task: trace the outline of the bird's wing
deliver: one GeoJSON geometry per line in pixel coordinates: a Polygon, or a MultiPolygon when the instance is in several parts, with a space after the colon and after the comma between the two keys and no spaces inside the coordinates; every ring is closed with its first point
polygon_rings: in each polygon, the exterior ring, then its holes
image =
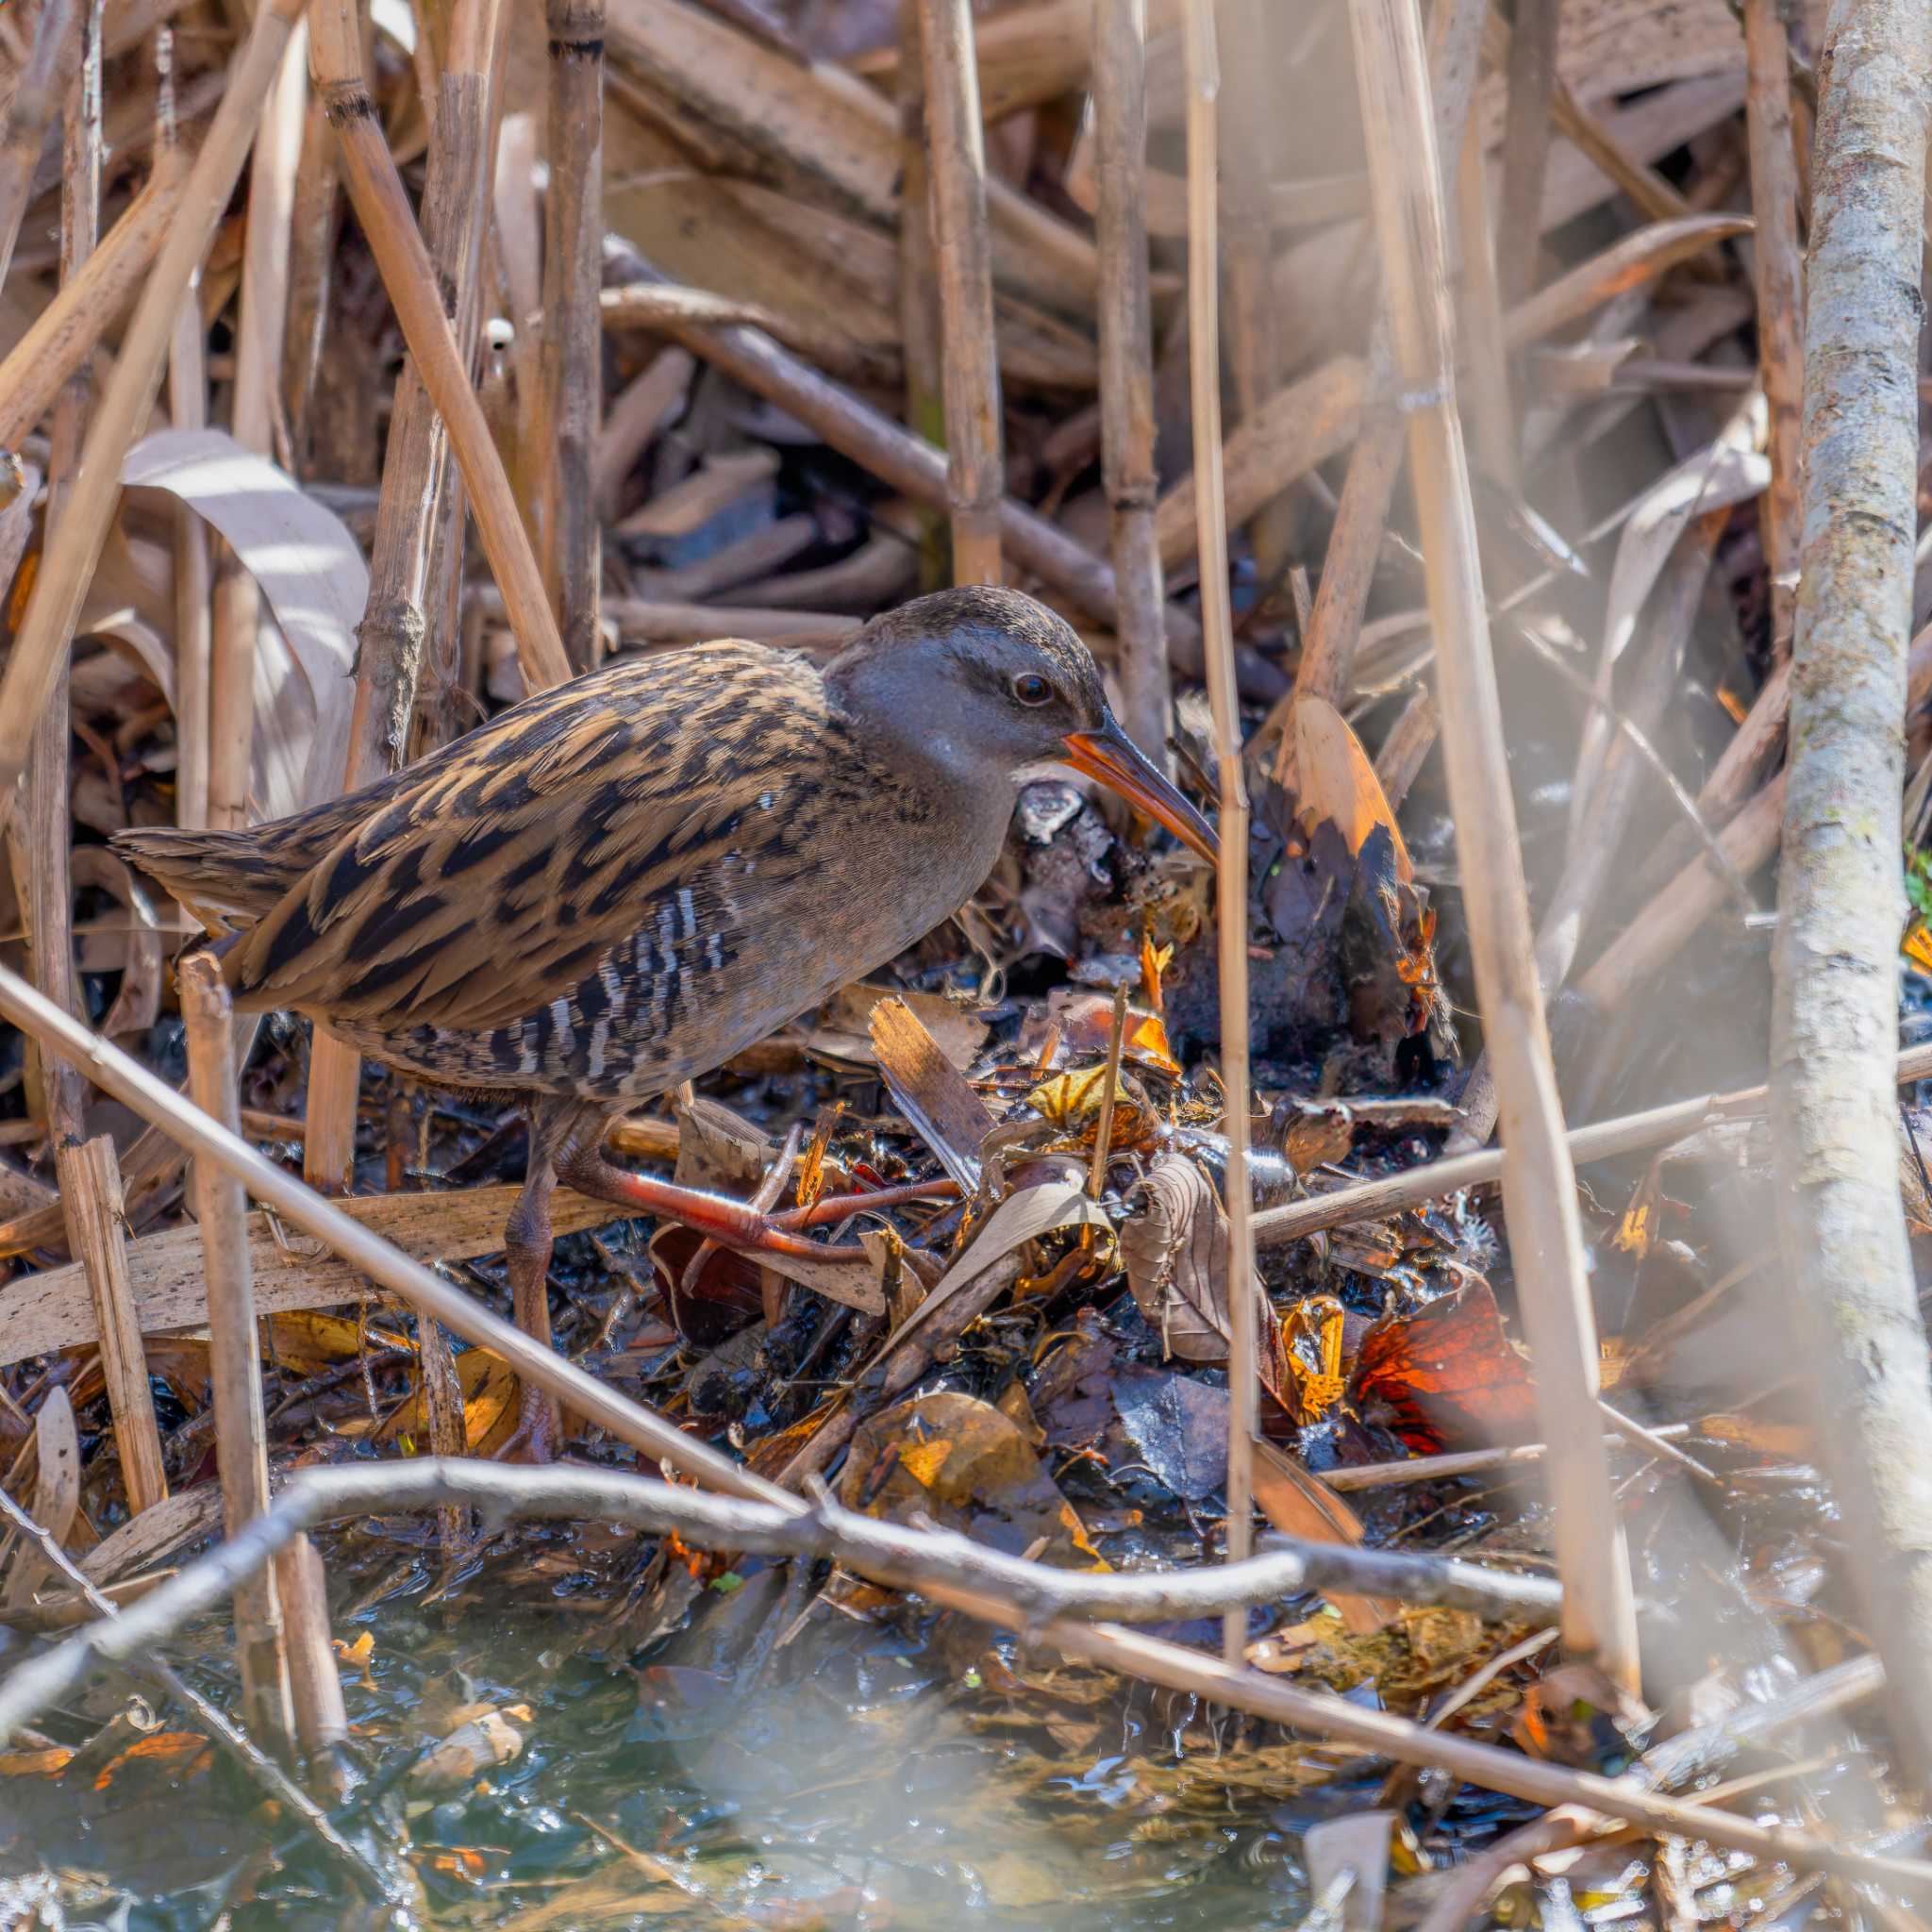
{"type": "Polygon", "coordinates": [[[422,777],[329,848],[231,956],[225,970],[244,1008],[284,1007],[388,1033],[427,1026],[480,1035],[508,1025],[569,996],[612,948],[632,938],[684,891],[683,918],[737,919],[736,893],[720,895],[717,880],[741,849],[784,848],[813,722],[824,717],[824,689],[808,670],[750,645],[711,646],[576,681],[516,708],[425,765],[422,777]]]}

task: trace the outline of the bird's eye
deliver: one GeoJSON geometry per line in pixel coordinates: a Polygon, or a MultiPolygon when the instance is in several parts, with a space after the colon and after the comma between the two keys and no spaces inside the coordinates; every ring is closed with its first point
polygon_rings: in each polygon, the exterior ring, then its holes
{"type": "Polygon", "coordinates": [[[1012,688],[1014,695],[1020,703],[1029,706],[1039,706],[1047,703],[1053,694],[1051,685],[1045,677],[1037,674],[1024,674],[1015,678],[1012,688]]]}

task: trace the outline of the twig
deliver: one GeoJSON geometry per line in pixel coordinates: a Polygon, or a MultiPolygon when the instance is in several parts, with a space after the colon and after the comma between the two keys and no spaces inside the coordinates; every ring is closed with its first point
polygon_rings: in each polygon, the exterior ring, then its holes
{"type": "Polygon", "coordinates": [[[97,1085],[166,1131],[169,1137],[239,1179],[253,1196],[425,1313],[491,1355],[619,1439],[729,1493],[773,1499],[781,1493],[707,1445],[597,1381],[553,1350],[545,1349],[321,1197],[181,1096],[157,1076],[45,1000],[17,975],[0,967],[0,1014],[74,1061],[97,1085]]]}
{"type": "MultiPolygon", "coordinates": [[[[309,1797],[215,1706],[188,1684],[153,1646],[141,1646],[121,1662],[134,1676],[153,1682],[194,1719],[206,1733],[232,1756],[246,1774],[256,1779],[269,1798],[287,1807],[375,1898],[394,1898],[396,1890],[361,1852],[348,1842],[309,1797]]],[[[34,1541],[46,1559],[102,1622],[94,1628],[108,1628],[124,1612],[100,1591],[59,1545],[1,1490],[0,1508],[21,1535],[34,1541]]]]}
{"type": "Polygon", "coordinates": [[[441,301],[436,273],[404,192],[361,71],[359,27],[350,0],[318,0],[311,25],[311,73],[340,139],[344,179],[411,355],[448,432],[491,571],[505,598],[526,685],[533,692],[569,678],[571,669],[515,500],[441,301]]]}
{"type": "Polygon", "coordinates": [[[234,189],[260,108],[305,0],[263,0],[232,67],[215,118],[182,192],[179,216],[167,232],[91,426],[68,510],[47,549],[0,686],[0,826],[11,817],[32,735],[71,638],[118,502],[122,460],[151,401],[182,301],[234,189]]]}
{"type": "MultiPolygon", "coordinates": [[[[267,1511],[270,1502],[259,1337],[245,1229],[245,1199],[239,1182],[207,1158],[193,1163],[196,1215],[201,1227],[208,1291],[209,1364],[226,1537],[234,1539],[267,1511]]],[[[192,1088],[196,1105],[220,1126],[232,1133],[238,1114],[229,1000],[209,955],[197,951],[182,959],[178,978],[192,1088]]],[[[262,1573],[235,1591],[235,1627],[243,1703],[248,1727],[258,1735],[285,1740],[292,1735],[284,1627],[272,1576],[262,1573]]]]}
{"type": "Polygon", "coordinates": [[[10,265],[19,228],[30,197],[45,130],[66,89],[67,72],[78,62],[78,42],[85,8],[80,0],[47,0],[35,23],[33,45],[25,67],[19,74],[0,137],[0,282],[10,265]]]}
{"type": "Polygon", "coordinates": [[[925,124],[942,356],[953,582],[999,583],[1002,579],[1000,506],[1004,496],[1003,433],[998,361],[993,324],[991,241],[988,219],[986,170],[970,0],[909,0],[920,8],[925,80],[925,124]]]}
{"type": "Polygon", "coordinates": [[[1092,1158],[1090,1169],[1088,1193],[1097,1200],[1102,1196],[1110,1148],[1128,1006],[1126,985],[1116,985],[1092,1158]]]}
{"type": "MultiPolygon", "coordinates": [[[[1186,29],[1188,177],[1190,200],[1189,276],[1190,372],[1205,654],[1216,743],[1219,809],[1217,885],[1218,967],[1228,1224],[1229,1388],[1226,1547],[1229,1563],[1247,1557],[1252,1539],[1253,1452],[1258,1396],[1255,1297],[1245,1291],[1255,1272],[1249,1156],[1248,799],[1246,794],[1228,584],[1227,527],[1222,484],[1219,352],[1216,95],[1220,80],[1213,15],[1206,0],[1191,0],[1186,29]]],[[[1246,1615],[1230,1610],[1224,1622],[1224,1651],[1230,1664],[1240,1660],[1246,1639],[1246,1615]]]]}
{"type": "MultiPolygon", "coordinates": [[[[1110,1624],[1052,1620],[1008,1591],[938,1582],[929,1575],[917,1587],[937,1602],[1024,1634],[1067,1655],[1404,1762],[1441,1768],[1457,1778],[1546,1806],[1579,1804],[1661,1834],[1691,1838],[1804,1870],[1820,1869],[1924,1895],[1932,1888],[1932,1864],[1846,1848],[1802,1830],[1757,1822],[1436,1730],[1334,1696],[1299,1690],[1284,1681],[1110,1624]]],[[[93,1625],[18,1668],[0,1687],[0,1739],[10,1735],[69,1691],[95,1661],[138,1655],[170,1630],[216,1605],[281,1541],[324,1521],[386,1507],[474,1504],[497,1512],[575,1515],[641,1524],[644,1508],[691,1541],[720,1534],[730,1546],[743,1548],[765,1514],[643,1479],[588,1470],[520,1470],[425,1458],[408,1463],[302,1473],[291,1482],[272,1512],[108,1623],[93,1625]],[[736,1526],[724,1534],[711,1512],[727,1507],[736,1526]],[[698,1528],[700,1509],[714,1526],[698,1528]]],[[[825,1535],[822,1522],[899,1549],[962,1548],[976,1573],[1024,1571],[1024,1583],[1049,1592],[1149,1588],[1156,1594],[1185,1581],[1228,1580],[1227,1569],[1178,1578],[1095,1578],[994,1556],[963,1540],[895,1528],[822,1503],[814,1509],[789,1499],[769,1513],[770,1534],[779,1541],[825,1535]]],[[[1359,1579],[1358,1564],[1387,1562],[1387,1556],[1324,1545],[1296,1548],[1292,1561],[1336,1563],[1359,1579]]]]}
{"type": "Polygon", "coordinates": [[[575,671],[593,669],[597,658],[602,529],[590,475],[602,404],[601,307],[605,0],[548,0],[550,192],[545,222],[542,345],[538,462],[546,576],[566,656],[575,671]]]}
{"type": "Polygon", "coordinates": [[[1796,604],[1778,923],[1773,945],[1772,1122],[1779,1223],[1791,1277],[1792,1314],[1839,1506],[1864,1560],[1853,1581],[1887,1671],[1903,1765],[1922,1790],[1932,1786],[1932,1375],[1898,1185],[1891,1059],[1898,1021],[1904,699],[1911,612],[1920,417],[1916,391],[1932,9],[1890,0],[1835,0],[1829,10],[1814,150],[1804,393],[1804,546],[1796,604]]]}
{"type": "Polygon", "coordinates": [[[1433,140],[1421,36],[1413,0],[1354,0],[1351,12],[1394,353],[1408,411],[1409,447],[1434,622],[1445,759],[1462,863],[1471,943],[1487,1039],[1512,1125],[1502,1175],[1506,1211],[1524,1286],[1524,1307],[1538,1367],[1536,1391],[1544,1438],[1563,1447],[1551,1472],[1557,1562],[1566,1584],[1564,1643],[1634,1691],[1640,1680],[1629,1572],[1594,1410],[1598,1355],[1575,1198],[1540,990],[1455,391],[1440,168],[1433,140]]]}
{"type": "Polygon", "coordinates": [[[1111,523],[1111,551],[1118,595],[1118,663],[1125,727],[1146,755],[1165,766],[1172,722],[1172,686],[1162,607],[1162,572],[1154,518],[1159,491],[1155,448],[1151,309],[1145,218],[1146,81],[1144,0],[1095,0],[1093,97],[1097,150],[1101,430],[1103,479],[1111,523]]]}
{"type": "MultiPolygon", "coordinates": [[[[1404,1486],[1486,1474],[1541,1461],[1548,1453],[1548,1445],[1540,1442],[1407,1457],[1396,1460],[1346,1466],[1318,1473],[1318,1479],[1340,1492],[1404,1486]]],[[[1694,1431],[1691,1424],[1672,1424],[1646,1431],[1645,1450],[1653,1452],[1652,1441],[1671,1442],[1694,1431]]],[[[1621,1432],[1604,1437],[1607,1448],[1625,1446],[1630,1439],[1621,1432]]]]}

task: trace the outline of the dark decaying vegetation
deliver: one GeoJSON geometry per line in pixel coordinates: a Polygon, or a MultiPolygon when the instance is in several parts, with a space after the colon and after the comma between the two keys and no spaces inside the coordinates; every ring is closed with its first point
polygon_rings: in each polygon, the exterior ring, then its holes
{"type": "MultiPolygon", "coordinates": [[[[865,1926],[1013,1925],[1916,1925],[1932,1907],[1932,1379],[1920,1311],[1932,1209],[1917,1082],[1932,1077],[1932,625],[1922,344],[1932,7],[1916,0],[20,0],[0,10],[0,1924],[865,1926]],[[776,1253],[559,1188],[550,1270],[512,1291],[504,1232],[530,1148],[513,1095],[419,1081],[288,1013],[236,1014],[202,927],[248,897],[214,860],[163,891],[125,831],[242,829],[350,794],[612,657],[695,649],[691,689],[766,643],[825,664],[875,615],[949,584],[1029,591],[1091,644],[1127,734],[1219,827],[1211,863],[1068,770],[1027,781],[992,876],[957,916],[810,1011],[614,1124],[609,1160],[783,1221],[776,1253]],[[521,1389],[560,1418],[560,1458],[536,1466],[521,1389]]],[[[938,859],[911,846],[871,881],[843,865],[773,945],[814,958],[938,859]]]]}

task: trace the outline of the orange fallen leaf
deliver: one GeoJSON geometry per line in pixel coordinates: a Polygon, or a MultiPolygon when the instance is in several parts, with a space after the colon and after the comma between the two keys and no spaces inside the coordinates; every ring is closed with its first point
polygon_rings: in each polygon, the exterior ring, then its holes
{"type": "Polygon", "coordinates": [[[1419,1454],[1435,1454],[1446,1445],[1477,1446],[1533,1439],[1536,1420],[1529,1363],[1507,1337],[1493,1294],[1486,1282],[1477,1281],[1441,1297],[1413,1313],[1378,1322],[1362,1339],[1352,1383],[1357,1407],[1371,1418],[1381,1408],[1404,1441],[1419,1454]]]}

